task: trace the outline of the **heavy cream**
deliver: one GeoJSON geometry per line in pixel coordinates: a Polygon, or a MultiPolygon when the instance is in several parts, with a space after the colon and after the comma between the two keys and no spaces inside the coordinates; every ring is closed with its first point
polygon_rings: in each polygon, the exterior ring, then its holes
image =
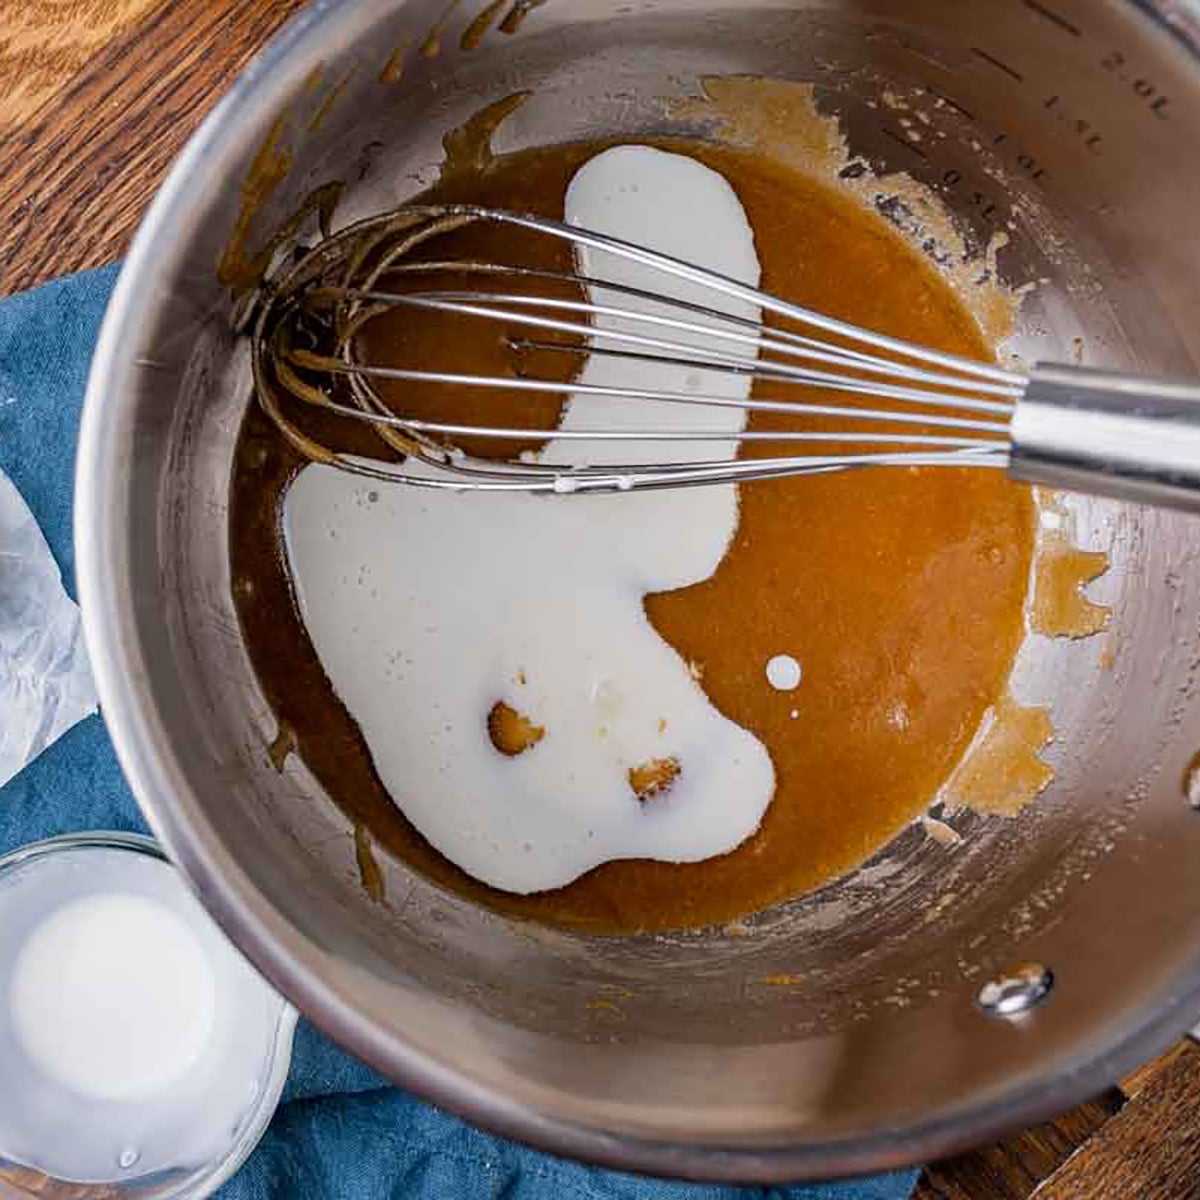
{"type": "MultiPolygon", "coordinates": [[[[445,856],[481,881],[520,894],[561,886],[602,862],[631,857],[693,862],[729,851],[755,831],[774,790],[774,772],[765,746],[710,705],[692,669],[654,630],[644,614],[643,595],[698,583],[714,573],[736,529],[738,509],[734,486],[615,496],[572,497],[436,492],[368,481],[314,464],[301,471],[286,495],[283,514],[287,557],[304,624],[334,689],[358,723],[384,786],[417,829],[445,856]],[[487,720],[500,703],[534,733],[521,753],[503,755],[493,743],[487,720]]],[[[722,176],[688,157],[626,145],[600,153],[576,173],[566,196],[567,221],[675,255],[752,285],[760,276],[752,232],[736,194],[722,176]]],[[[567,402],[560,429],[704,427],[718,434],[736,434],[746,418],[741,409],[628,400],[612,402],[578,391],[567,402]]],[[[745,398],[750,381],[736,375],[594,355],[582,367],[581,382],[745,398]]],[[[662,444],[555,439],[540,454],[548,464],[652,461],[662,444]]],[[[581,251],[581,272],[689,299],[689,287],[605,255],[581,251]]],[[[672,457],[717,458],[733,454],[732,439],[672,445],[672,457]]],[[[593,288],[592,299],[652,310],[654,303],[593,288]]],[[[725,311],[756,319],[753,306],[725,302],[725,311]]]]}
{"type": "Polygon", "coordinates": [[[16,958],[10,985],[10,1016],[17,1042],[45,1077],[78,1096],[105,1101],[136,1100],[160,1094],[197,1065],[213,1032],[216,1005],[214,976],[203,946],[182,918],[158,901],[141,895],[116,891],[80,898],[62,906],[33,930],[16,958]]]}

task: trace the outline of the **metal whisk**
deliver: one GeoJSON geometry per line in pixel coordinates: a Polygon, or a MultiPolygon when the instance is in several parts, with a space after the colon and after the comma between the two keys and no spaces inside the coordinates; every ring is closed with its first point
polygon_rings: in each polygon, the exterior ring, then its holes
{"type": "Polygon", "coordinates": [[[606,492],[738,482],[867,467],[1006,468],[1016,479],[1200,511],[1200,387],[1061,365],[1038,365],[1028,375],[885,336],[794,304],[688,263],[600,234],[542,218],[471,206],[410,206],[348,228],[304,253],[263,288],[252,332],[257,399],[290,443],[309,458],[374,478],[437,488],[548,492],[606,492]],[[446,369],[380,365],[361,356],[362,331],[379,314],[396,308],[455,315],[485,333],[489,323],[527,332],[507,339],[515,366],[503,375],[455,371],[453,347],[446,347],[446,369]],[[480,223],[543,236],[569,247],[575,268],[563,271],[437,253],[439,240],[480,223]],[[493,424],[419,418],[384,400],[378,381],[398,381],[413,389],[462,388],[508,395],[504,418],[493,424]],[[390,449],[385,459],[348,454],[305,430],[296,402],[372,426],[390,449]],[[513,393],[581,397],[613,419],[540,428],[510,409],[513,393]],[[623,364],[600,381],[548,379],[523,368],[531,350],[623,364]],[[462,439],[553,443],[554,451],[495,458],[463,451],[462,439]],[[646,368],[668,372],[666,386],[646,385],[646,368]],[[751,413],[769,414],[772,428],[745,427],[751,413]],[[762,457],[756,442],[786,451],[762,457]],[[645,413],[673,417],[646,425],[645,413]]]}

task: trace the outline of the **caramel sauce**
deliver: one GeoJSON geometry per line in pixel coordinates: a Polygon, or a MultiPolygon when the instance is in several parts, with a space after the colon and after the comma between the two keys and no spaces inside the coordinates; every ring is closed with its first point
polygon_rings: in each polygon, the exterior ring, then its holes
{"type": "Polygon", "coordinates": [[[487,725],[489,737],[496,750],[508,757],[515,757],[531,749],[544,738],[546,732],[544,727],[538,725],[504,701],[497,701],[488,712],[487,725]]]}
{"type": "MultiPolygon", "coordinates": [[[[505,912],[596,932],[623,933],[721,924],[810,890],[856,866],[925,810],[953,774],[986,714],[1003,705],[1008,674],[1024,634],[1024,607],[1034,541],[1035,509],[1031,492],[988,470],[877,470],[743,486],[738,530],[715,576],[694,587],[645,597],[646,613],[662,637],[690,664],[715,707],[763,740],[776,766],[777,791],[758,832],[730,854],[691,865],[636,860],[605,864],[564,888],[527,897],[502,894],[467,877],[418,836],[378,782],[358,728],[333,694],[297,617],[281,552],[279,512],[283,491],[303,462],[254,408],[246,418],[236,462],[231,515],[235,597],[251,656],[276,715],[295,729],[298,752],[337,803],[383,847],[441,884],[505,912]],[[776,654],[792,654],[803,666],[803,681],[794,692],[777,692],[766,680],[765,663],[776,654]]],[[[718,169],[733,184],[752,224],[767,291],[896,336],[982,359],[993,355],[974,318],[945,280],[893,229],[852,196],[750,152],[691,142],[662,142],[718,169]]],[[[474,202],[561,217],[565,187],[575,169],[602,145],[563,145],[491,159],[472,172],[453,171],[426,199],[474,202]]],[[[401,330],[381,324],[371,332],[372,353],[418,355],[465,372],[497,368],[495,347],[442,315],[401,330]]],[[[542,241],[516,245],[512,233],[472,232],[478,253],[520,255],[531,266],[563,267],[562,249],[542,241]]],[[[311,415],[315,429],[346,451],[380,454],[381,444],[368,432],[311,415]]],[[[442,398],[437,411],[470,421],[514,411],[495,399],[455,395],[442,398]]],[[[408,547],[414,563],[437,548],[408,547]]],[[[554,423],[558,399],[537,418],[554,423]]],[[[767,429],[770,419],[756,414],[752,426],[767,429]]]]}
{"type": "Polygon", "coordinates": [[[630,768],[627,774],[630,788],[639,799],[646,801],[662,795],[669,791],[683,770],[678,760],[673,758],[656,758],[630,768]]]}

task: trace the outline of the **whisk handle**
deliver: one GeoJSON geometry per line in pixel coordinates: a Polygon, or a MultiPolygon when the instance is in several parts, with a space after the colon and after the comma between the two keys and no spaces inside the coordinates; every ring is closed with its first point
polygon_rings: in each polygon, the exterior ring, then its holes
{"type": "Polygon", "coordinates": [[[1088,368],[1039,363],[1015,409],[1011,425],[1010,475],[1023,481],[1165,507],[1200,512],[1200,384],[1150,379],[1088,368]]]}

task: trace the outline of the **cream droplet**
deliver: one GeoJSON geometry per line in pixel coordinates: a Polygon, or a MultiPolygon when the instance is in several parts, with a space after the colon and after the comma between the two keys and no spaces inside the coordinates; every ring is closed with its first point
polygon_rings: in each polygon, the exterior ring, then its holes
{"type": "Polygon", "coordinates": [[[795,689],[801,681],[802,673],[800,663],[793,657],[789,655],[776,655],[769,660],[766,666],[766,673],[768,681],[773,688],[782,691],[790,691],[795,689]]]}

